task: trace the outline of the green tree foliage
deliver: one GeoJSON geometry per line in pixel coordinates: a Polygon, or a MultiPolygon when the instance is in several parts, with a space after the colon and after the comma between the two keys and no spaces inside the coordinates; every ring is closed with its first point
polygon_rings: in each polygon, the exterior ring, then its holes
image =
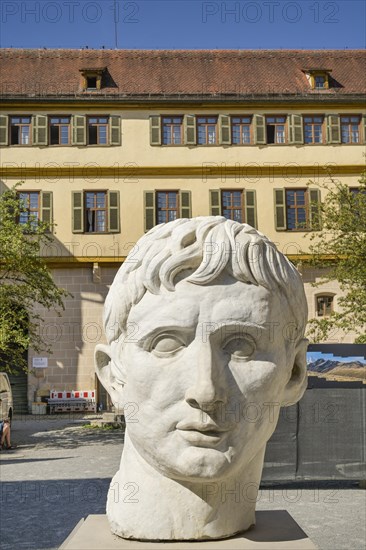
{"type": "Polygon", "coordinates": [[[313,266],[328,268],[327,275],[315,286],[320,286],[324,283],[336,279],[345,295],[338,298],[339,312],[333,312],[330,316],[310,320],[308,327],[308,337],[314,342],[324,341],[331,334],[336,335],[339,328],[345,333],[353,331],[357,335],[355,343],[366,343],[366,175],[364,174],[359,181],[359,185],[356,192],[343,183],[332,180],[331,184],[322,186],[326,193],[321,205],[322,230],[312,234],[310,248],[313,266]]]}
{"type": "Polygon", "coordinates": [[[57,287],[53,280],[52,276],[40,254],[44,246],[52,240],[49,224],[30,217],[26,223],[18,224],[20,214],[27,211],[17,195],[18,182],[12,189],[3,192],[0,196],[0,362],[1,370],[12,372],[27,368],[26,351],[31,348],[38,353],[43,352],[51,353],[51,349],[45,340],[40,329],[43,321],[39,312],[41,308],[53,309],[60,315],[64,308],[63,300],[68,294],[65,290],[57,287]]]}

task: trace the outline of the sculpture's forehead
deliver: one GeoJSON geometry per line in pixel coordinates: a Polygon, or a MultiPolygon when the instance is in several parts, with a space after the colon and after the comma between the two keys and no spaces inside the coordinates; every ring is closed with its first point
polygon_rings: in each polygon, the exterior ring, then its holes
{"type": "Polygon", "coordinates": [[[139,303],[132,308],[128,321],[136,323],[147,330],[160,326],[185,326],[189,327],[203,323],[251,323],[262,326],[271,323],[282,322],[284,317],[287,317],[287,304],[281,303],[280,297],[262,287],[236,281],[228,285],[216,284],[201,286],[184,281],[180,281],[172,293],[164,289],[157,296],[147,292],[139,303]]]}

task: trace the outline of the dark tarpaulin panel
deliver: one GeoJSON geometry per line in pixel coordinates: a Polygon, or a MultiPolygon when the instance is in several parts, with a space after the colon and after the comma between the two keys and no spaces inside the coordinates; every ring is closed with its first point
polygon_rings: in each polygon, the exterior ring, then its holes
{"type": "Polygon", "coordinates": [[[294,405],[290,407],[281,408],[279,419],[276,429],[269,441],[266,449],[262,479],[263,481],[280,480],[288,480],[295,479],[296,474],[297,454],[297,428],[298,406],[294,405]]]}
{"type": "MultiPolygon", "coordinates": [[[[365,454],[366,412],[366,387],[362,384],[358,387],[349,387],[345,384],[329,383],[327,387],[309,388],[298,404],[281,410],[278,425],[267,445],[262,480],[266,481],[326,479],[362,480],[366,478],[365,454]]],[[[323,382],[319,381],[317,385],[321,386],[323,382]]]]}
{"type": "Polygon", "coordinates": [[[365,388],[331,388],[316,388],[307,390],[300,404],[298,443],[298,466],[297,477],[301,479],[366,479],[365,468],[365,388]]]}

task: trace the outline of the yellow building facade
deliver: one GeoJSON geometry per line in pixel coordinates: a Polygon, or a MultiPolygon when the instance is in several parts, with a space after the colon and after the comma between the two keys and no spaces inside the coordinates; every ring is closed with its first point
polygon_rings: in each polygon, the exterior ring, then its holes
{"type": "MultiPolygon", "coordinates": [[[[1,186],[3,190],[22,180],[21,197],[29,206],[29,214],[54,222],[53,242],[42,252],[58,284],[73,293],[65,302],[66,310],[60,318],[50,312],[42,312],[46,321],[40,328],[53,350],[44,369],[32,369],[34,353],[29,349],[28,402],[51,391],[97,390],[100,402],[104,399],[95,379],[93,357],[95,344],[103,342],[102,313],[104,298],[118,268],[144,232],[157,223],[180,217],[221,215],[254,225],[276,243],[280,250],[301,268],[308,298],[309,318],[325,315],[336,309],[340,291],[336,281],[317,289],[311,285],[321,274],[305,266],[309,238],[317,223],[317,203],[322,197],[319,185],[330,182],[331,176],[355,188],[365,165],[366,124],[365,93],[365,53],[358,51],[324,52],[237,52],[146,52],[62,50],[2,50],[3,81],[0,121],[1,164],[1,186]],[[218,86],[218,73],[223,75],[218,86]]],[[[333,341],[352,342],[352,335],[336,334],[333,341]]]]}

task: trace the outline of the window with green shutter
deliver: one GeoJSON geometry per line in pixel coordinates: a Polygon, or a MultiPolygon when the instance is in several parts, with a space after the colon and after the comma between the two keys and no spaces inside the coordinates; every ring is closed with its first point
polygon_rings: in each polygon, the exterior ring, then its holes
{"type": "Polygon", "coordinates": [[[121,144],[121,117],[116,115],[114,115],[109,117],[109,144],[112,146],[120,146],[121,144]]]}
{"type": "Polygon", "coordinates": [[[185,144],[188,145],[196,145],[197,141],[196,121],[196,117],[193,115],[185,115],[184,118],[184,134],[185,144]]]}
{"type": "Polygon", "coordinates": [[[231,143],[231,121],[230,116],[226,115],[219,115],[219,144],[224,145],[230,145],[231,143]]]}
{"type": "Polygon", "coordinates": [[[274,189],[275,225],[277,231],[307,231],[320,229],[321,223],[320,194],[319,190],[314,188],[285,188],[281,189],[274,189]]]}
{"type": "Polygon", "coordinates": [[[150,116],[149,120],[150,122],[150,145],[154,146],[159,145],[161,145],[161,117],[159,116],[150,116]]]}
{"type": "Polygon", "coordinates": [[[4,146],[8,145],[9,139],[9,117],[6,115],[0,115],[0,146],[4,146]]]}
{"type": "Polygon", "coordinates": [[[120,232],[120,219],[119,196],[119,191],[109,191],[108,194],[108,233],[116,233],[120,232]]]}
{"type": "Polygon", "coordinates": [[[309,228],[314,231],[321,230],[322,223],[321,216],[321,199],[320,190],[316,188],[308,188],[309,198],[309,228]]]}
{"type": "Polygon", "coordinates": [[[192,217],[191,210],[191,192],[189,191],[180,191],[180,198],[179,202],[180,206],[180,217],[183,218],[190,218],[192,217]]]}
{"type": "Polygon", "coordinates": [[[340,116],[338,115],[328,115],[327,120],[327,139],[328,143],[333,144],[337,144],[341,143],[341,137],[340,116]]]}
{"type": "Polygon", "coordinates": [[[45,192],[45,191],[41,193],[41,217],[42,221],[46,222],[52,225],[53,221],[53,196],[52,192],[45,192]]]}
{"type": "Polygon", "coordinates": [[[33,126],[33,145],[44,146],[48,145],[48,120],[47,116],[41,115],[35,115],[32,120],[33,126]]]}
{"type": "Polygon", "coordinates": [[[210,215],[213,216],[220,216],[221,214],[221,193],[219,189],[211,189],[209,192],[209,199],[210,215]]]}
{"type": "Polygon", "coordinates": [[[275,219],[275,227],[277,231],[286,230],[286,221],[285,198],[285,189],[274,189],[274,197],[275,219]]]}
{"type": "Polygon", "coordinates": [[[84,233],[84,197],[82,191],[72,191],[72,233],[84,233]]]}
{"type": "Polygon", "coordinates": [[[82,146],[86,146],[86,116],[78,115],[74,115],[72,119],[73,133],[72,131],[73,141],[73,145],[82,146]]]}
{"type": "Polygon", "coordinates": [[[299,144],[299,145],[304,143],[303,123],[303,119],[301,115],[293,114],[288,116],[289,128],[289,143],[294,144],[299,144]]]}
{"type": "Polygon", "coordinates": [[[237,222],[240,223],[247,223],[253,227],[257,227],[256,196],[256,192],[253,190],[231,189],[210,189],[210,214],[214,216],[219,215],[237,222]]]}
{"type": "Polygon", "coordinates": [[[257,218],[256,195],[256,190],[245,190],[245,223],[246,223],[255,228],[257,228],[257,218]]]}
{"type": "Polygon", "coordinates": [[[254,143],[259,145],[266,144],[265,118],[263,115],[255,114],[253,117],[254,143]]]}
{"type": "Polygon", "coordinates": [[[155,203],[155,191],[144,191],[144,231],[146,232],[153,228],[156,224],[155,203]]]}

